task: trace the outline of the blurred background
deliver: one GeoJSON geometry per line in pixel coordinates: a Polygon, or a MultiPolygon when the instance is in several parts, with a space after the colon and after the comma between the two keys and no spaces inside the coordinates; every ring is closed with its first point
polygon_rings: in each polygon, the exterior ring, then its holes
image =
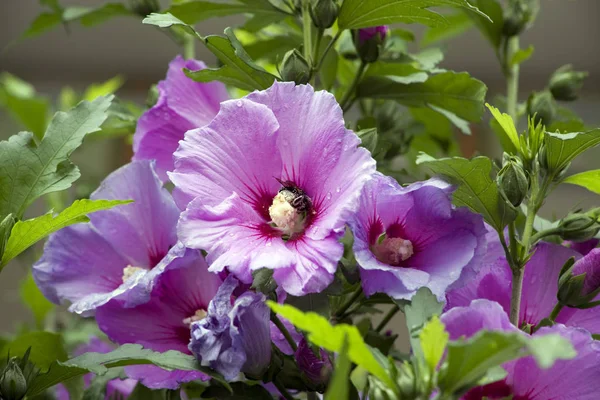
{"type": "MultiPolygon", "coordinates": [[[[119,74],[126,80],[118,95],[143,107],[149,86],[164,77],[168,62],[181,50],[174,42],[156,28],[142,24],[140,19],[129,17],[116,18],[93,28],[85,28],[77,23],[70,24],[68,32],[60,26],[35,38],[20,40],[21,35],[42,10],[37,0],[0,0],[0,72],[7,71],[32,84],[38,92],[46,94],[50,99],[56,99],[64,86],[68,85],[79,92],[94,82],[103,82],[119,74]]],[[[580,100],[568,104],[588,125],[600,127],[600,0],[541,0],[541,11],[534,26],[522,36],[521,47],[534,46],[535,51],[531,59],[522,64],[520,85],[522,102],[532,90],[542,90],[554,69],[571,62],[576,69],[589,72],[580,100]]],[[[494,53],[477,30],[473,29],[457,38],[441,44],[446,56],[440,67],[466,72],[486,83],[489,88],[488,101],[497,93],[505,93],[505,81],[494,53]]],[[[98,140],[83,146],[72,158],[81,169],[83,179],[98,181],[131,157],[129,146],[123,137],[98,140]]],[[[0,333],[15,330],[20,322],[33,319],[20,303],[20,284],[36,255],[30,254],[11,263],[0,275],[0,333]]],[[[562,216],[574,207],[600,206],[598,197],[576,186],[564,185],[556,190],[541,212],[545,217],[562,216]]],[[[487,122],[473,127],[473,136],[461,136],[461,147],[468,157],[476,151],[495,156],[500,154],[496,140],[488,133],[487,122]]],[[[221,34],[226,26],[235,25],[239,20],[234,18],[211,19],[197,26],[201,34],[221,34]]],[[[17,132],[23,128],[0,108],[0,141],[17,132]]],[[[594,149],[578,160],[572,168],[573,173],[599,166],[600,149],[594,149]]],[[[61,6],[82,5],[92,7],[107,2],[98,0],[62,0],[61,6]]],[[[197,58],[214,65],[214,57],[198,43],[197,58]]],[[[405,26],[419,36],[424,31],[420,26],[405,26]]],[[[34,215],[44,213],[46,204],[39,204],[34,215]]]]}

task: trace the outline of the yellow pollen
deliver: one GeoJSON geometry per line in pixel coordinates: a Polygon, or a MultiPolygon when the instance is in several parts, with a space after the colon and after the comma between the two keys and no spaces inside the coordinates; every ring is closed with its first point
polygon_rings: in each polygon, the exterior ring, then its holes
{"type": "Polygon", "coordinates": [[[127,265],[123,270],[122,282],[126,282],[131,276],[135,275],[138,271],[144,270],[144,268],[127,265]]]}
{"type": "Polygon", "coordinates": [[[192,324],[194,322],[199,321],[205,318],[207,314],[207,312],[206,311],[202,309],[198,309],[193,316],[183,319],[183,324],[188,326],[192,324]]]}
{"type": "Polygon", "coordinates": [[[275,225],[278,228],[285,234],[289,235],[301,232],[304,228],[304,222],[305,216],[294,208],[290,203],[293,199],[294,195],[288,191],[281,191],[274,197],[272,205],[269,208],[269,213],[271,220],[275,225]]]}

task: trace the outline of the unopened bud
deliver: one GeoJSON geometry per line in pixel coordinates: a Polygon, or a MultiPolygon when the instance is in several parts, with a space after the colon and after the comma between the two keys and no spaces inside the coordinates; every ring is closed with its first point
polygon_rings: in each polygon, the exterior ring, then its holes
{"type": "Polygon", "coordinates": [[[20,400],[24,398],[27,391],[27,382],[19,366],[16,358],[10,359],[3,372],[0,378],[0,397],[4,400],[20,400]]]}
{"type": "Polygon", "coordinates": [[[339,8],[335,0],[314,0],[310,10],[310,14],[313,22],[316,27],[322,29],[326,29],[331,27],[334,23],[338,16],[339,8]]]}
{"type": "Polygon", "coordinates": [[[574,71],[571,65],[565,65],[556,70],[551,77],[549,84],[551,93],[556,100],[563,101],[572,101],[577,99],[580,89],[582,88],[584,79],[588,76],[588,72],[574,71]]]}
{"type": "Polygon", "coordinates": [[[507,8],[505,12],[503,28],[502,32],[504,36],[510,37],[518,35],[531,26],[536,17],[539,10],[539,0],[510,0],[507,8]]]}
{"type": "Polygon", "coordinates": [[[294,355],[297,365],[304,374],[311,386],[319,387],[323,389],[327,387],[333,368],[328,353],[318,348],[318,356],[303,337],[298,345],[298,347],[294,355]]]}
{"type": "Polygon", "coordinates": [[[571,307],[582,308],[587,308],[593,305],[591,303],[600,291],[600,249],[594,249],[585,256],[575,262],[571,261],[572,265],[568,270],[562,273],[559,279],[559,288],[557,296],[561,304],[571,307]]]}
{"type": "Polygon", "coordinates": [[[532,93],[527,102],[527,108],[528,114],[534,117],[534,121],[537,125],[538,121],[547,126],[551,124],[555,117],[557,111],[556,108],[556,104],[552,95],[549,91],[544,91],[540,92],[536,92],[532,93]]]}
{"type": "Polygon", "coordinates": [[[376,27],[359,29],[359,30],[353,32],[354,36],[354,41],[356,49],[362,61],[368,63],[374,63],[379,57],[380,51],[389,33],[389,28],[386,26],[378,26],[376,27]]]}
{"type": "Polygon", "coordinates": [[[305,84],[309,82],[311,73],[309,64],[298,50],[294,49],[287,52],[284,57],[281,70],[281,76],[284,81],[292,81],[298,84],[305,84]]]}
{"type": "Polygon", "coordinates": [[[519,206],[527,194],[529,187],[529,183],[526,175],[523,169],[521,161],[515,157],[510,157],[498,174],[497,179],[497,183],[503,196],[515,207],[519,206]]]}
{"type": "Polygon", "coordinates": [[[563,240],[584,241],[592,238],[597,234],[600,229],[600,225],[596,219],[584,214],[572,214],[562,220],[559,225],[559,235],[563,240]]]}

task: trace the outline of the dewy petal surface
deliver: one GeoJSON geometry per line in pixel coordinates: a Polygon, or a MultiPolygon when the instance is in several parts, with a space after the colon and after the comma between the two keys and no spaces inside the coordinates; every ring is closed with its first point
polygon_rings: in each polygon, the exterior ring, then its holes
{"type": "Polygon", "coordinates": [[[358,147],[360,141],[355,134],[345,129],[342,112],[332,95],[324,92],[314,92],[313,87],[276,82],[269,90],[253,93],[243,99],[222,103],[220,112],[210,124],[200,129],[189,131],[175,154],[175,171],[169,175],[176,187],[178,203],[189,203],[179,222],[178,235],[187,247],[206,249],[212,272],[227,269],[244,282],[251,282],[251,271],[265,267],[275,269],[275,279],[289,294],[300,295],[324,289],[331,281],[343,248],[337,241],[343,232],[347,215],[355,209],[361,187],[374,171],[375,163],[366,150],[358,147]],[[281,231],[271,225],[270,208],[276,195],[287,180],[300,189],[312,200],[312,205],[305,217],[305,229],[289,240],[283,240],[281,231]]]}
{"type": "Polygon", "coordinates": [[[475,275],[485,252],[486,231],[481,217],[464,208],[454,209],[450,198],[453,187],[438,179],[415,183],[403,188],[393,179],[378,173],[364,186],[358,209],[348,222],[354,234],[354,253],[359,265],[364,292],[368,295],[378,292],[383,292],[395,298],[410,299],[420,287],[427,287],[441,299],[449,287],[459,287],[475,275]],[[394,249],[385,247],[388,240],[408,241],[402,261],[392,258],[394,249]]]}
{"type": "Polygon", "coordinates": [[[174,202],[154,172],[154,163],[149,161],[135,161],[113,172],[92,195],[92,199],[106,199],[135,200],[130,204],[122,205],[109,210],[100,211],[90,217],[91,223],[71,226],[52,234],[45,246],[43,255],[33,268],[34,279],[45,295],[51,300],[57,303],[67,300],[72,303],[70,311],[85,315],[93,314],[94,309],[113,299],[119,299],[127,308],[143,303],[149,299],[151,289],[157,276],[167,269],[176,267],[185,253],[184,245],[177,244],[176,225],[179,212],[174,202]],[[133,267],[133,273],[125,275],[126,267],[133,267]]]}
{"type": "Polygon", "coordinates": [[[159,94],[158,102],[140,117],[134,137],[134,160],[156,160],[158,174],[163,181],[167,179],[167,172],[174,170],[173,155],[178,146],[178,142],[183,139],[186,131],[204,126],[212,120],[219,110],[220,102],[227,100],[229,96],[224,85],[219,82],[201,83],[195,82],[184,74],[183,69],[186,68],[195,71],[207,68],[203,62],[194,60],[184,60],[180,55],[169,63],[166,79],[160,82],[157,87],[159,94]]]}

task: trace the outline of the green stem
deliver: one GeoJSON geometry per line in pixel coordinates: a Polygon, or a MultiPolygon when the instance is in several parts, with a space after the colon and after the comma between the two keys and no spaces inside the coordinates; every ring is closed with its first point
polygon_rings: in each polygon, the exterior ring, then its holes
{"type": "Polygon", "coordinates": [[[339,30],[335,36],[334,36],[325,49],[315,68],[315,71],[319,71],[323,63],[326,56],[330,50],[334,45],[340,37],[343,31],[339,30]]]}
{"type": "Polygon", "coordinates": [[[348,110],[353,103],[355,101],[353,100],[356,88],[361,79],[364,72],[368,64],[361,60],[361,63],[356,74],[355,73],[354,79],[344,96],[342,100],[340,101],[340,105],[344,112],[348,110]]]}
{"type": "Polygon", "coordinates": [[[312,43],[312,21],[310,15],[310,0],[302,0],[302,8],[303,26],[304,48],[304,56],[307,61],[312,68],[313,64],[312,55],[311,53],[313,48],[312,43]]]}
{"type": "Polygon", "coordinates": [[[362,294],[362,287],[359,287],[345,303],[337,310],[336,309],[335,318],[337,319],[345,314],[345,313],[348,309],[362,294]]]}
{"type": "Polygon", "coordinates": [[[187,60],[196,58],[195,57],[195,41],[194,37],[187,35],[184,37],[183,50],[184,54],[184,58],[187,60]]]}
{"type": "Polygon", "coordinates": [[[296,343],[289,332],[285,326],[277,316],[276,314],[272,312],[271,315],[271,320],[281,332],[284,336],[286,340],[290,345],[290,346],[294,352],[297,350],[297,345],[296,343]]]}
{"type": "Polygon", "coordinates": [[[556,227],[556,228],[549,229],[544,231],[541,231],[537,233],[532,236],[531,242],[535,244],[536,243],[540,240],[548,236],[557,235],[561,232],[560,228],[556,227]]]}
{"type": "Polygon", "coordinates": [[[557,303],[555,307],[553,309],[549,317],[550,320],[554,322],[559,314],[563,307],[563,305],[559,303],[557,303]]]}
{"type": "Polygon", "coordinates": [[[390,321],[394,316],[400,309],[398,305],[394,305],[394,307],[388,311],[388,312],[383,319],[377,326],[375,329],[376,332],[380,332],[390,321]]]}
{"type": "Polygon", "coordinates": [[[287,400],[295,400],[293,396],[289,393],[285,387],[277,377],[273,382],[274,386],[278,389],[281,395],[287,400]]]}
{"type": "Polygon", "coordinates": [[[524,272],[524,268],[516,268],[512,270],[513,275],[511,299],[510,321],[514,326],[518,327],[520,310],[520,309],[523,281],[524,272]]]}
{"type": "Polygon", "coordinates": [[[519,76],[519,65],[517,64],[510,66],[509,64],[514,55],[519,49],[519,36],[514,36],[508,39],[506,54],[504,60],[506,64],[507,82],[507,113],[513,118],[516,126],[517,122],[517,108],[518,98],[519,76]]]}
{"type": "Polygon", "coordinates": [[[508,224],[509,234],[510,252],[512,256],[513,260],[517,255],[517,241],[516,230],[514,221],[513,221],[508,224]]]}

